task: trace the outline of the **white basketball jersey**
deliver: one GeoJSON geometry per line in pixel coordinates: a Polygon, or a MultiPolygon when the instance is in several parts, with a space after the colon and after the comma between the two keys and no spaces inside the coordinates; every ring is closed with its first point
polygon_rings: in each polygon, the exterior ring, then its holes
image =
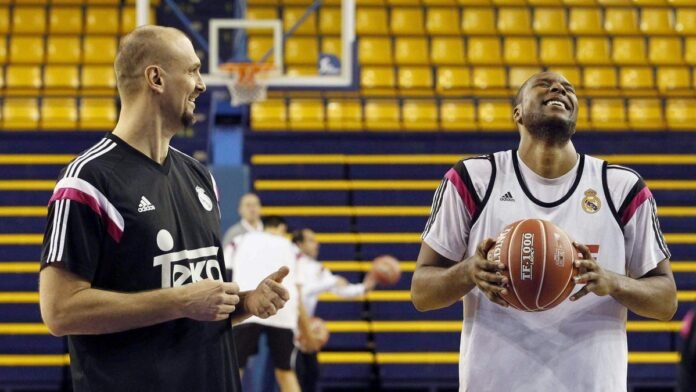
{"type": "MultiPolygon", "coordinates": [[[[423,234],[424,241],[440,254],[454,261],[465,259],[474,254],[479,243],[488,238],[495,238],[509,223],[528,218],[549,220],[567,232],[574,241],[588,245],[601,266],[607,270],[637,278],[656,267],[661,260],[669,257],[655,214],[654,202],[648,189],[638,175],[626,168],[611,166],[596,158],[580,155],[574,169],[559,178],[547,179],[536,175],[519,160],[516,151],[507,151],[460,162],[447,173],[435,196],[432,214],[423,234]]],[[[460,391],[534,391],[576,391],[626,391],[627,365],[626,308],[609,296],[600,297],[591,293],[575,302],[565,301],[549,311],[530,313],[502,307],[489,300],[475,287],[464,299],[464,318],[460,351],[460,391]]]]}

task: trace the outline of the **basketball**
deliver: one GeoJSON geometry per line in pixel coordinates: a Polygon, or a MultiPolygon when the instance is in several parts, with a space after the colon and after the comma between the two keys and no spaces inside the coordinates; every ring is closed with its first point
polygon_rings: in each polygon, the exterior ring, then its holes
{"type": "Polygon", "coordinates": [[[502,272],[508,279],[507,294],[500,296],[515,309],[526,311],[542,311],[550,309],[561,303],[569,296],[575,285],[573,277],[578,274],[574,264],[577,254],[568,235],[551,222],[537,219],[527,219],[515,222],[507,226],[499,235],[494,246],[488,253],[488,260],[503,263],[507,268],[502,272]]]}
{"type": "Polygon", "coordinates": [[[313,339],[320,342],[320,347],[323,347],[329,341],[330,334],[325,322],[321,318],[317,317],[312,317],[309,321],[309,328],[311,332],[313,339]]]}
{"type": "Polygon", "coordinates": [[[388,255],[383,255],[374,259],[371,272],[379,284],[386,285],[394,285],[399,281],[401,274],[401,269],[398,260],[392,256],[388,255]]]}

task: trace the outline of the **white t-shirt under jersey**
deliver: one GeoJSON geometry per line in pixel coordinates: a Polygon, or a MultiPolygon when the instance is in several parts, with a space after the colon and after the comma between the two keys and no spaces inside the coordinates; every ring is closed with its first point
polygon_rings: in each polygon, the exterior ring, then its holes
{"type": "Polygon", "coordinates": [[[297,274],[296,264],[297,260],[297,249],[287,238],[265,232],[249,232],[234,239],[234,251],[229,253],[233,275],[233,281],[237,282],[242,292],[255,289],[261,281],[284,265],[289,268],[289,274],[284,279],[282,284],[288,291],[290,298],[282,309],[278,311],[276,315],[263,319],[253,316],[243,321],[242,323],[254,323],[276,327],[296,330],[299,314],[298,294],[296,284],[301,283],[301,278],[297,274]]]}
{"type": "MultiPolygon", "coordinates": [[[[563,229],[577,242],[590,245],[594,255],[604,269],[635,278],[641,277],[669,255],[656,215],[655,203],[643,180],[632,170],[619,166],[606,165],[603,161],[587,156],[579,156],[578,163],[570,172],[556,179],[545,179],[535,174],[521,162],[514,150],[462,161],[449,170],[435,194],[432,211],[423,234],[423,240],[438,253],[456,262],[473,255],[478,244],[486,238],[494,238],[507,225],[520,219],[531,218],[550,220],[563,229]]],[[[464,298],[464,317],[460,351],[460,391],[571,392],[580,391],[607,392],[626,391],[627,363],[626,308],[609,296],[600,297],[590,293],[576,302],[565,301],[551,310],[529,313],[498,306],[490,301],[475,287],[464,298]]]]}

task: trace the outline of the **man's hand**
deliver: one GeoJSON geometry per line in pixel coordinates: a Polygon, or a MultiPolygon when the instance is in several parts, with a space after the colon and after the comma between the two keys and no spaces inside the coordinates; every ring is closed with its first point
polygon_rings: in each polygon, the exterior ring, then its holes
{"type": "Polygon", "coordinates": [[[487,260],[487,255],[490,250],[495,244],[494,239],[488,238],[478,245],[476,253],[465,261],[467,268],[466,274],[471,282],[475,284],[484,295],[491,301],[504,307],[509,307],[508,303],[499,295],[508,293],[504,286],[508,283],[508,279],[499,273],[506,268],[502,263],[487,260]]]}
{"type": "Polygon", "coordinates": [[[575,266],[579,269],[579,273],[575,278],[575,282],[581,284],[586,284],[582,289],[570,297],[570,301],[576,301],[590,292],[600,296],[610,295],[616,290],[617,284],[617,275],[609,271],[603,269],[592,256],[590,251],[585,245],[573,243],[574,247],[581,252],[582,258],[576,259],[575,266]]]}
{"type": "Polygon", "coordinates": [[[276,314],[285,304],[289,298],[289,293],[281,284],[283,279],[288,275],[289,271],[288,267],[282,267],[267,277],[258,285],[256,289],[250,292],[245,298],[245,308],[250,314],[264,319],[276,314]]]}
{"type": "Polygon", "coordinates": [[[181,287],[183,295],[183,301],[182,316],[201,321],[219,321],[227,319],[234,310],[239,302],[239,286],[233,282],[222,282],[210,279],[206,279],[201,281],[181,287]]]}

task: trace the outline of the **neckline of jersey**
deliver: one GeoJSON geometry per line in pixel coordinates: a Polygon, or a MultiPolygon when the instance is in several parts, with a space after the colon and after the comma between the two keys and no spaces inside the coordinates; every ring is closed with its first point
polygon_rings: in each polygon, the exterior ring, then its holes
{"type": "MultiPolygon", "coordinates": [[[[573,183],[567,193],[558,200],[551,202],[545,202],[538,199],[531,193],[522,175],[518,158],[517,149],[511,150],[513,166],[518,182],[526,196],[533,202],[541,207],[550,208],[558,206],[565,202],[573,194],[580,182],[584,168],[585,158],[584,154],[578,154],[578,162],[576,163],[575,178],[573,183]]],[[[573,172],[573,169],[569,172],[554,180],[558,180],[573,172]]]]}
{"type": "Polygon", "coordinates": [[[114,141],[115,142],[130,154],[143,161],[148,165],[154,168],[159,171],[164,175],[168,175],[170,170],[171,164],[171,158],[172,152],[170,147],[168,145],[168,152],[163,164],[161,165],[135,148],[119,137],[111,133],[107,133],[106,137],[114,141]]]}

